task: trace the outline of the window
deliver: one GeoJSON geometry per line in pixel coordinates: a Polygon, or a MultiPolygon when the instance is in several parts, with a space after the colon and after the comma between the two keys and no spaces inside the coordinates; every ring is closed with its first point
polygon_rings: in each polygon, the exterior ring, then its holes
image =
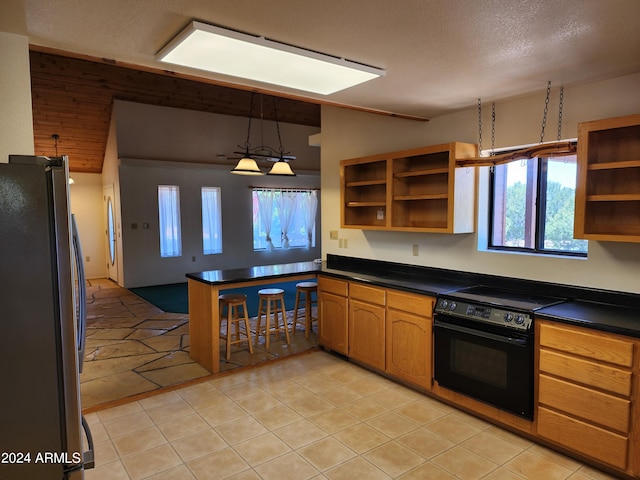
{"type": "Polygon", "coordinates": [[[201,191],[202,199],[202,220],[203,252],[204,255],[222,253],[222,236],[221,213],[221,208],[220,187],[202,187],[201,191]]]}
{"type": "Polygon", "coordinates": [[[576,175],[576,155],[559,157],[537,158],[496,166],[491,173],[490,230],[490,248],[531,252],[586,256],[587,248],[587,241],[573,239],[576,175]]]}
{"type": "Polygon", "coordinates": [[[174,257],[181,256],[181,228],[180,219],[179,190],[179,186],[158,185],[159,222],[160,250],[161,257],[174,257]]]}
{"type": "Polygon", "coordinates": [[[307,248],[315,247],[315,223],[317,207],[317,191],[313,190],[261,189],[252,189],[253,207],[253,228],[254,250],[266,250],[271,251],[277,248],[307,248]]]}

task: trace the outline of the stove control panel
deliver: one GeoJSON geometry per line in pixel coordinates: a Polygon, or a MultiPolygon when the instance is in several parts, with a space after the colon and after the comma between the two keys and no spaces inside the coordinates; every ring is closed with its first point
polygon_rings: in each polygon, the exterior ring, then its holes
{"type": "Polygon", "coordinates": [[[448,314],[483,322],[524,331],[528,331],[532,324],[532,317],[530,314],[492,306],[471,303],[451,299],[439,298],[435,310],[437,313],[448,314]]]}

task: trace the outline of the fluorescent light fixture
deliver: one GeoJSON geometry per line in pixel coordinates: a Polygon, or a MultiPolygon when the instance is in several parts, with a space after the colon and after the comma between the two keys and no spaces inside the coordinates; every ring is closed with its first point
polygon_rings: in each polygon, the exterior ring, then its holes
{"type": "Polygon", "coordinates": [[[327,95],[373,79],[386,74],[384,70],[274,41],[268,39],[193,21],[161,50],[155,57],[159,61],[292,88],[320,94],[327,95]]]}

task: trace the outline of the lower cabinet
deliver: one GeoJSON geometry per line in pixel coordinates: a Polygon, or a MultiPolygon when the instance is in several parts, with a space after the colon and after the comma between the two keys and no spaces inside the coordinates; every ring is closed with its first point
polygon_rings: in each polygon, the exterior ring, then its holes
{"type": "MultiPolygon", "coordinates": [[[[640,340],[539,319],[536,323],[537,359],[537,397],[535,403],[535,418],[524,430],[541,439],[635,478],[640,478],[640,365],[640,340]]],[[[318,276],[319,343],[326,348],[347,356],[440,398],[440,392],[432,387],[433,367],[432,335],[434,298],[427,296],[329,277],[318,276]]],[[[492,413],[483,412],[508,426],[514,424],[492,413]]],[[[461,403],[457,398],[442,397],[455,404],[461,403]]]]}
{"type": "Polygon", "coordinates": [[[390,290],[387,294],[386,339],[386,371],[391,375],[427,390],[431,390],[432,372],[432,311],[435,299],[431,297],[390,290]]]}
{"type": "Polygon", "coordinates": [[[347,355],[349,350],[348,341],[348,282],[344,281],[320,276],[318,279],[318,300],[319,322],[319,344],[325,347],[342,354],[347,355]]]}
{"type": "Polygon", "coordinates": [[[349,286],[349,357],[382,371],[385,369],[385,304],[386,290],[351,282],[349,286]]]}
{"type": "Polygon", "coordinates": [[[537,434],[541,437],[623,471],[631,470],[630,455],[633,448],[632,417],[638,406],[632,403],[634,354],[634,342],[630,339],[569,326],[561,326],[542,321],[538,323],[539,353],[538,397],[537,406],[537,434]]]}

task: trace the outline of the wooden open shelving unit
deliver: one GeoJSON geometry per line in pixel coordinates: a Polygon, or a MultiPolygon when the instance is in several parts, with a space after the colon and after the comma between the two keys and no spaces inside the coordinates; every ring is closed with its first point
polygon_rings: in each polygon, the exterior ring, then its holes
{"type": "Polygon", "coordinates": [[[640,114],[581,123],[578,127],[578,181],[576,191],[575,237],[579,238],[604,241],[640,242],[640,114]]]}
{"type": "Polygon", "coordinates": [[[346,160],[340,163],[341,185],[341,227],[348,228],[449,233],[469,233],[474,231],[474,210],[476,175],[475,168],[455,168],[456,158],[465,158],[477,156],[477,145],[456,142],[445,144],[346,160]]]}

